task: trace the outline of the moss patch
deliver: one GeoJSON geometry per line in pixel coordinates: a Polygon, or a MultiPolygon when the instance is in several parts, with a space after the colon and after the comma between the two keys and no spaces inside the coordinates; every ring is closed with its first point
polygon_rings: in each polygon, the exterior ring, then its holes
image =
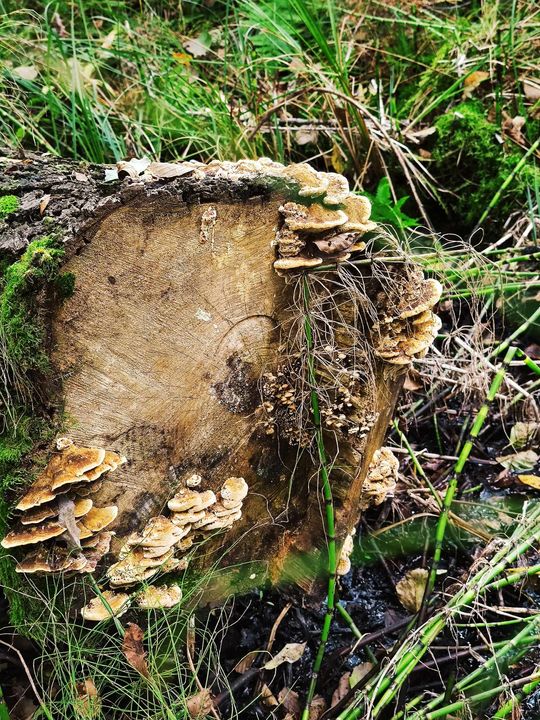
{"type": "MultiPolygon", "coordinates": [[[[505,181],[523,157],[523,153],[501,140],[500,128],[485,118],[485,111],[481,104],[470,101],[459,105],[439,118],[436,123],[437,137],[432,154],[434,175],[454,194],[447,200],[449,209],[462,225],[475,225],[505,181]]],[[[525,206],[527,201],[527,189],[540,186],[540,171],[531,159],[519,171],[504,191],[498,203],[490,212],[490,220],[497,222],[504,221],[516,207],[525,206]]]]}
{"type": "Polygon", "coordinates": [[[12,195],[5,195],[0,197],[0,220],[4,219],[9,215],[15,212],[19,209],[20,205],[20,201],[16,196],[12,195]]]}
{"type": "MultiPolygon", "coordinates": [[[[27,456],[49,440],[58,429],[59,422],[55,417],[46,388],[52,385],[51,369],[47,351],[47,307],[49,303],[60,300],[73,291],[74,278],[59,271],[64,252],[54,237],[43,237],[31,243],[23,255],[3,269],[0,291],[0,359],[1,367],[0,398],[2,414],[0,433],[0,535],[5,534],[9,521],[12,492],[19,485],[28,483],[36,469],[27,461],[27,456]]],[[[21,578],[14,572],[14,563],[8,552],[0,548],[0,582],[10,602],[10,617],[13,624],[24,631],[24,627],[32,613],[30,602],[23,592],[21,578]]]]}

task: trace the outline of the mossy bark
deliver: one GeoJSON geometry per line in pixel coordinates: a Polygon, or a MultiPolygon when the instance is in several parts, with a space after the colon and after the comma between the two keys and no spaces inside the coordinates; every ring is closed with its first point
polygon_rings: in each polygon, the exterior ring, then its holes
{"type": "MultiPolygon", "coordinates": [[[[206,486],[217,490],[227,475],[243,476],[251,489],[242,519],[233,529],[206,544],[198,565],[255,563],[260,570],[255,582],[288,578],[310,592],[322,570],[325,538],[317,489],[317,467],[307,453],[262,432],[257,422],[260,375],[276,369],[283,357],[281,330],[290,320],[292,285],[274,273],[272,241],[288,189],[254,176],[236,179],[183,177],[145,182],[105,181],[104,168],[33,156],[25,159],[2,158],[0,191],[18,197],[18,205],[0,224],[0,245],[4,269],[4,297],[16,263],[30,262],[20,297],[2,320],[4,328],[22,311],[26,341],[39,342],[32,356],[41,362],[22,369],[16,360],[5,390],[23,376],[27,388],[17,396],[17,410],[34,428],[10,460],[8,477],[27,477],[51,450],[50,438],[61,429],[78,443],[117,449],[128,457],[128,463],[109,477],[95,499],[97,506],[114,502],[119,508],[116,552],[122,538],[162,510],[167,500],[192,472],[202,474],[206,486]],[[55,265],[39,275],[38,255],[44,247],[55,265]]],[[[333,479],[339,541],[356,523],[362,484],[371,456],[383,441],[401,382],[399,369],[379,363],[374,376],[375,388],[370,409],[378,416],[361,453],[345,453],[333,479]]],[[[5,558],[0,569],[3,583],[16,591],[14,577],[5,558]]],[[[18,489],[4,487],[3,519],[18,489]]],[[[213,601],[230,592],[231,580],[213,587],[213,601]]],[[[6,415],[3,439],[18,438],[6,415]]]]}

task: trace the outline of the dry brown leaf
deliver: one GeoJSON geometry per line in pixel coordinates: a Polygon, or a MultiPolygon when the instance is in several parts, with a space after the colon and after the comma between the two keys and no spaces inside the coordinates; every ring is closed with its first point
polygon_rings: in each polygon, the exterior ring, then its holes
{"type": "Polygon", "coordinates": [[[372,663],[368,662],[364,662],[359,664],[352,669],[350,680],[350,686],[353,687],[374,667],[372,663]]]}
{"type": "Polygon", "coordinates": [[[12,73],[15,76],[21,79],[32,81],[36,79],[38,75],[38,71],[35,66],[21,66],[13,68],[12,73]]]}
{"type": "Polygon", "coordinates": [[[92,720],[100,715],[101,703],[98,692],[92,678],[86,678],[83,682],[77,683],[75,688],[76,692],[76,697],[73,704],[73,709],[76,717],[82,720],[92,720]]]}
{"type": "Polygon", "coordinates": [[[69,499],[62,495],[60,495],[57,500],[59,509],[58,520],[59,524],[66,528],[66,532],[65,534],[70,544],[79,549],[81,548],[80,539],[80,531],[75,518],[74,509],[75,505],[73,500],[69,499]]]}
{"type": "Polygon", "coordinates": [[[213,711],[214,707],[212,696],[209,689],[205,688],[198,693],[186,699],[186,705],[189,716],[194,719],[205,717],[213,711]]]}
{"type": "Polygon", "coordinates": [[[301,713],[302,709],[300,701],[299,694],[289,688],[285,687],[280,690],[277,698],[279,702],[283,707],[287,713],[294,717],[299,717],[301,713]]]}
{"type": "Polygon", "coordinates": [[[536,422],[516,422],[510,432],[510,443],[517,451],[525,447],[531,443],[540,430],[540,423],[536,422]]]}
{"type": "Polygon", "coordinates": [[[279,702],[275,696],[272,692],[268,685],[262,683],[260,694],[261,700],[262,698],[263,703],[271,707],[275,707],[279,706],[279,702]]]}
{"type": "Polygon", "coordinates": [[[331,155],[331,162],[334,169],[338,174],[343,174],[346,168],[346,163],[342,152],[339,146],[334,142],[331,155]]]}
{"type": "Polygon", "coordinates": [[[354,243],[356,235],[352,233],[342,233],[329,237],[327,237],[321,240],[315,240],[314,243],[322,254],[332,255],[347,250],[354,243]]]}
{"type": "Polygon", "coordinates": [[[420,374],[414,370],[409,370],[403,384],[403,388],[410,391],[416,391],[422,389],[423,387],[420,374]]]}
{"type": "Polygon", "coordinates": [[[523,91],[527,99],[534,102],[540,99],[540,79],[530,78],[523,78],[523,91]]]}
{"type": "Polygon", "coordinates": [[[540,490],[540,476],[524,474],[519,474],[518,478],[520,482],[536,490],[540,490]]]}
{"type": "Polygon", "coordinates": [[[206,55],[209,51],[208,46],[200,38],[196,38],[188,39],[183,42],[184,50],[188,53],[193,57],[202,57],[206,55]]]}
{"type": "Polygon", "coordinates": [[[526,121],[525,117],[521,116],[510,117],[507,113],[504,113],[505,116],[502,125],[502,129],[504,133],[514,140],[517,144],[524,145],[526,141],[526,139],[522,131],[526,121]]]}
{"type": "Polygon", "coordinates": [[[234,667],[234,671],[238,673],[243,674],[252,667],[254,661],[257,657],[259,651],[251,651],[243,657],[238,662],[234,667]]]}
{"type": "Polygon", "coordinates": [[[41,215],[43,215],[51,199],[51,195],[49,194],[45,194],[41,199],[39,205],[39,210],[41,215]]]}
{"type": "Polygon", "coordinates": [[[264,669],[269,670],[275,669],[285,662],[291,663],[295,663],[301,658],[305,651],[306,643],[288,643],[270,660],[263,666],[264,669]]]}
{"type": "Polygon", "coordinates": [[[117,32],[114,28],[112,31],[107,34],[101,45],[101,49],[109,50],[113,45],[117,35],[117,32]]]}
{"type": "Polygon", "coordinates": [[[150,677],[146,661],[146,653],[144,649],[143,642],[144,632],[136,623],[128,623],[125,632],[122,645],[122,651],[128,663],[138,672],[146,678],[150,677]]]}
{"type": "Polygon", "coordinates": [[[402,605],[411,612],[416,612],[420,609],[428,578],[428,571],[423,568],[416,568],[407,572],[405,576],[396,584],[396,593],[402,605]]]}
{"type": "Polygon", "coordinates": [[[89,180],[88,176],[86,174],[78,172],[75,172],[74,175],[75,179],[79,182],[88,182],[89,180]]]}
{"type": "Polygon", "coordinates": [[[294,133],[295,140],[298,145],[316,144],[318,139],[318,130],[311,128],[301,128],[294,133]]]}
{"type": "Polygon", "coordinates": [[[172,178],[182,176],[193,172],[193,167],[179,163],[151,162],[146,169],[154,178],[172,178]]]}
{"type": "Polygon", "coordinates": [[[309,707],[309,711],[308,720],[319,720],[326,710],[327,708],[327,704],[325,700],[322,696],[318,695],[313,698],[313,699],[309,707]]]}
{"type": "Polygon", "coordinates": [[[489,78],[489,73],[482,71],[474,71],[467,76],[464,80],[464,84],[463,99],[471,97],[475,89],[489,78]]]}
{"type": "Polygon", "coordinates": [[[333,692],[331,700],[330,707],[334,707],[346,696],[350,689],[350,685],[349,683],[351,675],[351,672],[346,672],[340,677],[337,688],[333,692]]]}
{"type": "Polygon", "coordinates": [[[516,453],[496,457],[496,460],[502,465],[509,470],[518,471],[530,470],[535,466],[539,459],[538,454],[532,450],[523,450],[516,453]]]}

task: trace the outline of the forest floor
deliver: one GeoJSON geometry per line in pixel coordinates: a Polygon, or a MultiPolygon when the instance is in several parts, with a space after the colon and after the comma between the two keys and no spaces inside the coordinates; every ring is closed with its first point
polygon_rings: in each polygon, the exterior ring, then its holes
{"type": "Polygon", "coordinates": [[[42,646],[10,629],[6,602],[0,607],[0,718],[105,718],[109,720],[210,716],[299,720],[371,718],[506,718],[530,720],[540,717],[540,595],[537,581],[540,546],[540,415],[538,405],[540,362],[540,169],[540,7],[532,0],[437,1],[209,0],[193,3],[89,1],[20,2],[0,0],[0,144],[18,151],[36,150],[90,162],[111,163],[131,157],[208,160],[266,156],[282,162],[309,162],[318,169],[346,174],[352,189],[367,193],[373,201],[373,219],[387,226],[428,275],[440,279],[445,289],[438,311],[444,323],[431,354],[412,368],[386,442],[400,457],[400,478],[393,496],[366,514],[357,531],[352,571],[340,580],[339,603],[310,712],[302,714],[325,611],[285,588],[253,591],[205,613],[174,611],[150,618],[144,629],[152,682],[139,675],[104,629],[84,636],[72,627],[68,638],[52,626],[42,646]],[[270,670],[262,666],[290,642],[298,655],[270,670]],[[427,572],[439,554],[435,587],[422,601],[427,572]],[[473,448],[463,469],[454,469],[473,428],[473,448]],[[474,423],[486,400],[492,399],[481,426],[474,423]],[[398,590],[402,578],[409,578],[409,593],[398,590]]]}

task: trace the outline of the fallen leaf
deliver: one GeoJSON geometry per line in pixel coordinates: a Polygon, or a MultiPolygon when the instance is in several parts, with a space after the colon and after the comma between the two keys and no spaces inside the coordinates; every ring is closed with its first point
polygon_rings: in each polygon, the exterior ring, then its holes
{"type": "Polygon", "coordinates": [[[416,612],[420,609],[428,578],[428,571],[423,568],[416,568],[407,572],[405,576],[396,584],[396,592],[400,602],[405,608],[411,612],[416,612]]]}
{"type": "Polygon", "coordinates": [[[534,343],[532,344],[531,344],[525,348],[525,354],[529,356],[530,358],[538,360],[540,359],[540,345],[534,343]]]}
{"type": "Polygon", "coordinates": [[[122,645],[122,651],[128,663],[138,672],[146,678],[150,677],[146,661],[146,653],[144,649],[143,642],[144,632],[136,623],[127,623],[122,645]]]}
{"type": "Polygon", "coordinates": [[[15,76],[23,80],[32,81],[36,79],[38,75],[38,71],[35,66],[21,66],[13,68],[12,73],[15,76]]]}
{"type": "Polygon", "coordinates": [[[148,167],[150,164],[150,158],[144,157],[142,158],[133,158],[128,161],[117,161],[116,166],[118,173],[118,177],[124,177],[128,176],[136,180],[148,167]]]}
{"type": "Polygon", "coordinates": [[[346,672],[340,677],[337,688],[333,692],[330,704],[331,708],[335,707],[348,693],[350,689],[349,680],[350,682],[351,672],[346,672]]]}
{"type": "Polygon", "coordinates": [[[259,651],[251,651],[242,658],[238,662],[233,668],[235,672],[242,674],[244,673],[252,667],[254,661],[257,657],[259,651]]]}
{"type": "Polygon", "coordinates": [[[117,35],[117,32],[114,28],[105,38],[102,43],[101,46],[102,49],[109,50],[113,45],[117,35]]]}
{"type": "Polygon", "coordinates": [[[346,167],[346,162],[342,152],[338,145],[334,142],[331,155],[331,162],[334,169],[337,173],[341,174],[345,171],[346,167]]]}
{"type": "Polygon", "coordinates": [[[539,457],[535,451],[531,450],[523,450],[516,453],[503,456],[499,456],[495,459],[502,465],[509,470],[516,471],[528,470],[533,468],[538,461],[539,457]]]}
{"type": "Polygon", "coordinates": [[[270,660],[263,666],[264,669],[269,670],[275,669],[285,662],[291,663],[291,664],[296,662],[301,658],[305,651],[306,643],[288,643],[270,660]]]}
{"type": "Polygon", "coordinates": [[[523,78],[523,90],[525,95],[527,99],[534,102],[540,99],[540,79],[528,78],[523,78]]]}
{"type": "Polygon", "coordinates": [[[512,428],[510,434],[510,443],[515,449],[519,450],[529,445],[534,439],[540,430],[540,423],[536,422],[516,422],[512,428]]]}
{"type": "Polygon", "coordinates": [[[59,495],[57,500],[59,509],[58,520],[59,524],[65,526],[67,538],[71,545],[79,549],[81,548],[80,539],[80,531],[75,518],[74,509],[75,505],[73,500],[69,499],[63,495],[59,495]]]}
{"type": "Polygon", "coordinates": [[[152,162],[146,167],[146,171],[156,178],[172,178],[182,176],[193,172],[194,170],[193,166],[191,165],[179,163],[172,163],[152,162]]]}
{"type": "Polygon", "coordinates": [[[107,182],[115,181],[119,179],[118,175],[118,171],[117,168],[105,168],[104,175],[104,181],[107,182]]]}
{"type": "Polygon", "coordinates": [[[353,668],[350,678],[350,686],[353,687],[368,673],[369,673],[374,666],[373,663],[368,662],[364,662],[359,664],[353,668]]]}
{"type": "Polygon", "coordinates": [[[95,685],[92,679],[87,678],[83,681],[75,685],[76,697],[73,704],[74,715],[82,720],[90,720],[99,717],[101,709],[101,701],[95,685]]]}
{"type": "Polygon", "coordinates": [[[198,693],[186,699],[186,705],[190,718],[202,718],[209,714],[213,710],[214,706],[212,696],[210,690],[205,688],[198,693]]]}
{"type": "Polygon", "coordinates": [[[262,698],[263,703],[271,707],[275,707],[279,706],[279,702],[267,684],[262,684],[260,694],[261,700],[262,698]]]}
{"type": "Polygon", "coordinates": [[[423,388],[423,385],[421,381],[421,377],[419,373],[415,370],[409,370],[403,384],[403,388],[410,391],[417,391],[423,388]]]}
{"type": "Polygon", "coordinates": [[[45,194],[41,199],[39,206],[40,214],[43,215],[51,199],[51,195],[49,194],[45,194]]]}
{"type": "Polygon", "coordinates": [[[302,709],[298,693],[286,687],[283,687],[278,694],[278,701],[288,713],[295,717],[299,717],[301,713],[302,709]]]}
{"type": "Polygon", "coordinates": [[[512,118],[508,114],[504,113],[505,117],[502,124],[502,129],[504,133],[514,140],[517,144],[524,145],[526,141],[526,139],[522,131],[526,121],[525,117],[519,115],[512,118]]]}
{"type": "Polygon", "coordinates": [[[518,478],[520,482],[536,490],[540,490],[540,476],[524,474],[519,474],[518,478]]]}
{"type": "Polygon", "coordinates": [[[313,241],[317,248],[324,254],[330,255],[347,250],[354,242],[358,234],[350,232],[352,233],[342,233],[320,240],[315,240],[313,241]]]}
{"type": "Polygon", "coordinates": [[[315,129],[301,128],[294,133],[295,142],[299,145],[316,144],[318,139],[318,131],[315,129]]]}
{"type": "Polygon", "coordinates": [[[467,76],[464,80],[464,84],[463,99],[470,98],[474,92],[475,89],[479,87],[479,85],[486,81],[490,77],[488,72],[482,71],[474,71],[467,76]]]}
{"type": "Polygon", "coordinates": [[[308,720],[319,720],[325,712],[327,708],[327,704],[325,700],[322,696],[318,695],[313,698],[309,708],[308,720]]]}
{"type": "Polygon", "coordinates": [[[192,56],[196,58],[205,56],[209,52],[209,48],[204,42],[201,35],[197,38],[189,39],[183,42],[184,49],[192,56]]]}
{"type": "Polygon", "coordinates": [[[88,176],[83,173],[77,172],[75,172],[74,175],[75,179],[79,182],[88,182],[89,180],[88,176]]]}

